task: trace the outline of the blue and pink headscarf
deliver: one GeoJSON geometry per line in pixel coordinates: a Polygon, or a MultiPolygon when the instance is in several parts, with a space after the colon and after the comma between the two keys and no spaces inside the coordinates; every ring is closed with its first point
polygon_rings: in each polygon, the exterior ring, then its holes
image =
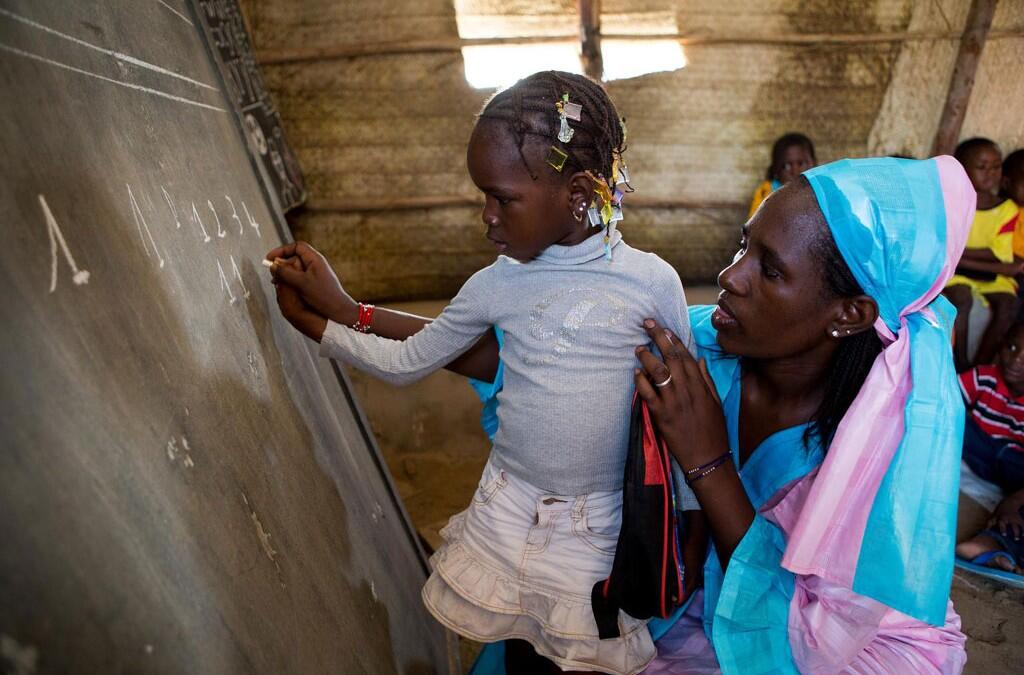
{"type": "Polygon", "coordinates": [[[950,330],[956,311],[940,294],[963,252],[975,209],[976,194],[961,165],[950,156],[921,161],[886,158],[837,161],[805,172],[840,252],[863,289],[878,305],[880,315],[874,327],[885,347],[875,361],[862,388],[842,420],[787,544],[781,565],[793,573],[819,576],[935,626],[944,623],[952,572],[964,413],[952,359],[950,330]]]}

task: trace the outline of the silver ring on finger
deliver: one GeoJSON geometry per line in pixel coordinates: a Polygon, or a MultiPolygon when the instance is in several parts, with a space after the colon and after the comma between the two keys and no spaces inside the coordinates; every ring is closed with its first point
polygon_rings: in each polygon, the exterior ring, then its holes
{"type": "Polygon", "coordinates": [[[672,379],[672,375],[670,373],[669,375],[665,380],[661,382],[655,383],[654,384],[656,387],[661,388],[666,386],[671,383],[672,379]]]}

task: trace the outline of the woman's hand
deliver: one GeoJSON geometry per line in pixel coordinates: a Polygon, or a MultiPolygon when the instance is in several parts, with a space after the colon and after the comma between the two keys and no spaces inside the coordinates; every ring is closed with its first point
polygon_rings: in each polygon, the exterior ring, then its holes
{"type": "Polygon", "coordinates": [[[676,460],[685,471],[712,461],[729,451],[725,422],[720,403],[703,363],[698,364],[686,348],[672,332],[662,328],[652,319],[646,319],[643,325],[665,359],[660,359],[645,347],[637,347],[636,352],[642,366],[636,373],[635,380],[638,393],[648,406],[660,433],[676,460]]]}
{"type": "MultiPolygon", "coordinates": [[[[725,418],[713,384],[703,363],[698,363],[674,334],[648,318],[643,325],[665,359],[659,359],[645,347],[639,347],[636,351],[642,365],[635,378],[638,393],[647,404],[662,437],[675,458],[684,471],[707,464],[729,452],[725,418]]],[[[690,483],[709,525],[716,552],[722,568],[727,569],[733,551],[746,534],[755,517],[755,512],[732,461],[726,461],[719,469],[690,483]]]]}
{"type": "MultiPolygon", "coordinates": [[[[297,290],[288,284],[279,282],[276,277],[273,282],[275,287],[278,306],[284,317],[298,330],[311,339],[320,342],[327,325],[327,319],[305,303],[297,290]]],[[[286,267],[299,269],[300,263],[296,257],[283,260],[276,265],[280,268],[286,267]]]]}
{"type": "Polygon", "coordinates": [[[358,304],[344,290],[337,276],[322,254],[306,243],[301,241],[275,248],[267,254],[266,259],[272,262],[283,260],[295,263],[286,265],[279,262],[269,269],[279,287],[282,282],[297,291],[305,305],[314,310],[320,315],[345,325],[352,325],[358,320],[358,304]]]}

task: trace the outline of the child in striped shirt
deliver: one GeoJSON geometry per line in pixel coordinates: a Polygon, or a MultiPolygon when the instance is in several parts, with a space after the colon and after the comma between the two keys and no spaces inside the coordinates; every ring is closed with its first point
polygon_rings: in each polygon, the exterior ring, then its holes
{"type": "Polygon", "coordinates": [[[957,546],[957,555],[962,558],[1020,574],[1024,563],[1024,439],[1024,323],[1015,323],[1007,333],[993,365],[982,365],[960,374],[960,384],[967,408],[963,452],[964,461],[980,478],[997,484],[1008,493],[995,510],[990,528],[957,546]]]}

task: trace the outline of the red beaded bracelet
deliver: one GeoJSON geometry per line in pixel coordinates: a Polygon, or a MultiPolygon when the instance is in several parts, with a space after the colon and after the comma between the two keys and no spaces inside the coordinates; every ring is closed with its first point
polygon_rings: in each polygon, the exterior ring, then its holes
{"type": "Polygon", "coordinates": [[[365,333],[369,333],[371,330],[371,324],[375,306],[371,304],[367,304],[359,303],[359,312],[357,320],[352,326],[354,330],[365,333]]]}

